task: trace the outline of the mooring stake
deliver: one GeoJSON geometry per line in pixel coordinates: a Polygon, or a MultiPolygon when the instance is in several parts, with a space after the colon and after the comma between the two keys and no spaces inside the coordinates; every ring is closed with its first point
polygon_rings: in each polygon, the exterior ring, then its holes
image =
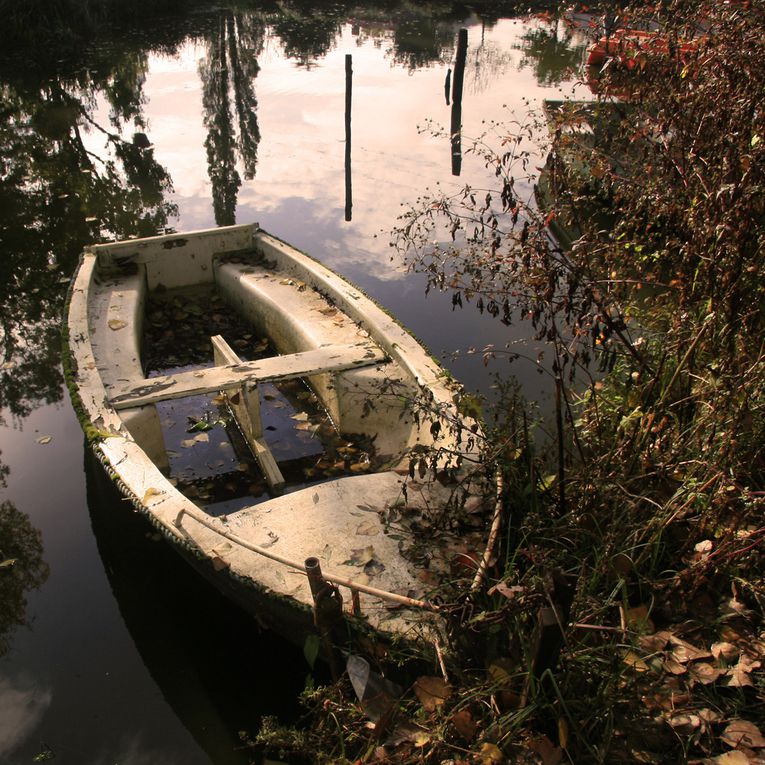
{"type": "Polygon", "coordinates": [[[313,600],[314,623],[319,632],[330,665],[330,669],[334,680],[340,679],[340,665],[338,655],[333,643],[332,636],[334,628],[343,618],[341,593],[337,587],[324,579],[321,570],[319,558],[313,556],[306,559],[304,564],[313,600]]]}

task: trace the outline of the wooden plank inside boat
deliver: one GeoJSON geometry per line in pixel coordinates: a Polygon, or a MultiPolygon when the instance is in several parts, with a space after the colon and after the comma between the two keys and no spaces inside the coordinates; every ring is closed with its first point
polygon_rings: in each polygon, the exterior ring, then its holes
{"type": "Polygon", "coordinates": [[[145,379],[131,385],[112,389],[110,403],[116,410],[156,403],[160,401],[236,388],[247,382],[263,382],[300,377],[306,377],[327,372],[341,371],[384,363],[388,358],[377,346],[367,343],[347,345],[334,345],[313,350],[236,364],[220,366],[145,379]]]}
{"type": "MultiPolygon", "coordinates": [[[[285,480],[263,436],[259,396],[256,383],[247,382],[227,394],[228,403],[241,431],[263,471],[270,488],[277,493],[285,487],[285,480]]],[[[211,337],[216,365],[239,365],[242,361],[221,335],[211,337]]]]}

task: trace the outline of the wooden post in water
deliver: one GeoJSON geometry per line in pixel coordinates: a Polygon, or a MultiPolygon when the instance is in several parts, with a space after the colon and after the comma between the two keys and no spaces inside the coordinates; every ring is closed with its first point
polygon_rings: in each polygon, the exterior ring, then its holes
{"type": "Polygon", "coordinates": [[[340,664],[338,655],[333,643],[332,636],[334,628],[343,617],[342,606],[342,598],[337,587],[328,582],[323,578],[319,559],[315,557],[305,558],[304,564],[314,604],[313,611],[315,625],[318,629],[324,651],[328,659],[334,681],[340,678],[340,664]]]}
{"type": "Polygon", "coordinates": [[[352,185],[351,162],[351,116],[352,94],[352,54],[346,54],[345,59],[346,88],[345,93],[345,221],[351,221],[352,217],[352,185]]]}
{"type": "Polygon", "coordinates": [[[461,141],[462,98],[463,92],[464,72],[466,60],[468,37],[468,30],[464,28],[459,30],[455,67],[452,83],[451,139],[452,161],[452,175],[460,176],[462,159],[461,141]]]}

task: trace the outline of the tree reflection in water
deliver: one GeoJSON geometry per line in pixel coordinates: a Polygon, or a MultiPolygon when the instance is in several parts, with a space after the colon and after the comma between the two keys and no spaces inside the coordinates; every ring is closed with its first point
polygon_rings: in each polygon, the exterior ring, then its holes
{"type": "Polygon", "coordinates": [[[241,179],[236,167],[238,154],[243,164],[245,179],[250,180],[255,177],[260,134],[257,117],[257,101],[252,83],[259,70],[257,57],[262,50],[265,35],[263,23],[257,16],[221,12],[217,27],[207,40],[207,58],[200,63],[200,75],[203,85],[204,124],[207,129],[206,146],[209,176],[212,184],[214,214],[217,225],[235,224],[235,211],[241,179]],[[238,125],[238,138],[235,130],[231,99],[233,94],[233,107],[238,125]]]}
{"type": "MultiPolygon", "coordinates": [[[[0,505],[0,658],[9,650],[12,633],[14,629],[28,624],[26,617],[26,593],[39,587],[48,579],[49,567],[43,560],[43,547],[41,534],[32,524],[28,516],[17,509],[14,504],[4,500],[0,505]]],[[[0,463],[0,484],[4,486],[8,468],[0,463]]]]}

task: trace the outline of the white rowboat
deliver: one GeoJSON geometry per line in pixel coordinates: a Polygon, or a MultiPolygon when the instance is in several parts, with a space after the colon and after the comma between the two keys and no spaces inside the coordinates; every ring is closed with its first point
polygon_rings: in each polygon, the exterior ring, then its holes
{"type": "MultiPolygon", "coordinates": [[[[271,625],[287,633],[310,625],[312,601],[305,560],[320,562],[324,578],[338,587],[354,610],[346,617],[355,625],[386,637],[413,637],[438,623],[421,569],[403,556],[401,543],[385,524],[391,508],[406,504],[423,508],[448,501],[450,491],[436,482],[416,481],[408,475],[411,456],[435,448],[445,455],[465,450],[445,421],[455,416],[454,387],[437,363],[410,334],[356,288],[314,260],[251,224],[96,245],[86,248],[72,286],[68,310],[66,368],[74,402],[91,446],[124,495],[210,579],[271,625]],[[272,489],[269,498],[218,518],[178,491],[170,477],[157,404],[170,398],[226,392],[230,409],[272,489]],[[261,424],[258,382],[305,377],[340,433],[360,433],[374,439],[379,470],[349,475],[282,492],[284,481],[261,424]],[[280,356],[243,362],[222,337],[211,337],[215,366],[146,378],[141,363],[144,311],[150,291],[191,287],[211,284],[232,308],[268,337],[280,356]],[[373,572],[360,566],[359,550],[368,550],[380,564],[373,572]],[[415,414],[410,402],[425,394],[429,413],[415,414]]],[[[477,427],[465,422],[465,434],[477,433],[477,427]]]]}

